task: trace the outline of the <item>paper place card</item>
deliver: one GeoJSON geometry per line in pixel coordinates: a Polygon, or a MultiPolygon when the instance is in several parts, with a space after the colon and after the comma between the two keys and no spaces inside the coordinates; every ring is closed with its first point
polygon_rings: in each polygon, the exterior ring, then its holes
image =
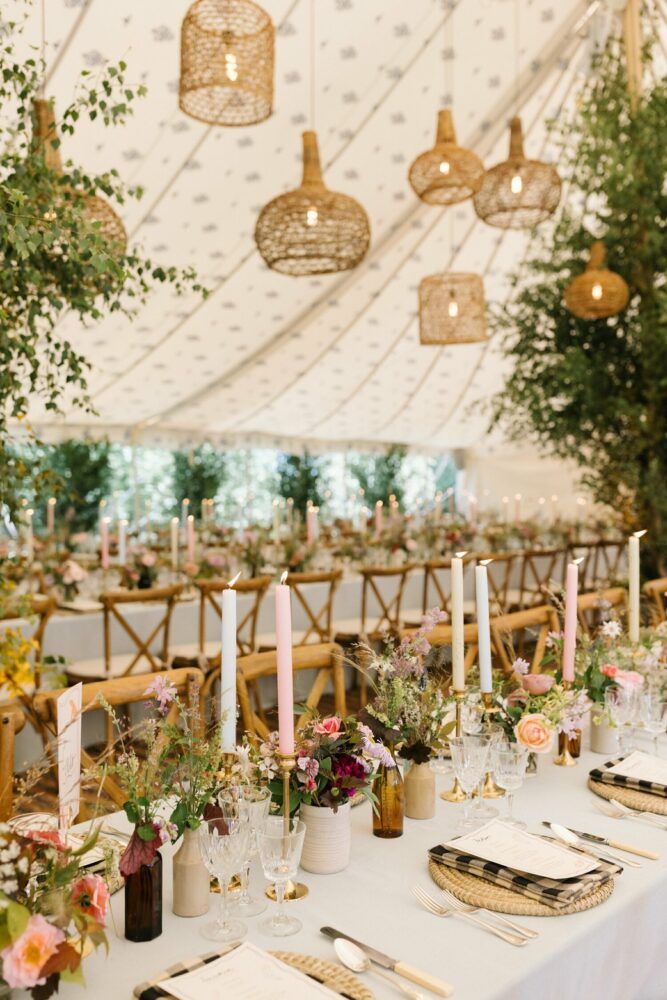
{"type": "Polygon", "coordinates": [[[448,842],[445,846],[461,853],[469,854],[524,873],[558,880],[578,877],[598,868],[598,861],[570,850],[563,845],[547,841],[518,828],[494,819],[475,831],[448,842]]]}
{"type": "Polygon", "coordinates": [[[59,794],[59,823],[61,830],[66,830],[79,812],[80,801],[82,684],[80,681],[57,698],[57,751],[59,794]]]}
{"type": "Polygon", "coordinates": [[[623,760],[608,769],[608,773],[621,775],[639,780],[651,782],[655,784],[667,785],[667,760],[655,756],[642,751],[633,751],[623,760]]]}
{"type": "Polygon", "coordinates": [[[160,989],[179,1000],[220,1000],[223,996],[239,1000],[314,1000],[339,996],[331,990],[248,942],[244,942],[232,951],[216,960],[187,973],[159,982],[160,989]]]}

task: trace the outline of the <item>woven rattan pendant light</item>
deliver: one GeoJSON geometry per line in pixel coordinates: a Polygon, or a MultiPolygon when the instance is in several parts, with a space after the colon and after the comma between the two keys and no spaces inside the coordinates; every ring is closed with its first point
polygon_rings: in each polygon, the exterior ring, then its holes
{"type": "Polygon", "coordinates": [[[433,148],[423,153],[415,159],[410,168],[409,179],[411,186],[420,199],[429,204],[444,205],[452,204],[468,199],[480,188],[484,175],[484,167],[480,159],[472,151],[457,145],[452,115],[450,108],[439,111],[437,125],[436,142],[433,148]]]}
{"type": "MultiPolygon", "coordinates": [[[[123,255],[127,248],[127,236],[123,223],[108,202],[94,194],[79,192],[83,202],[83,215],[89,223],[99,227],[99,231],[107,243],[123,255]]],[[[38,98],[33,101],[34,133],[33,140],[37,148],[43,152],[46,165],[56,173],[63,174],[63,169],[60,148],[52,146],[53,141],[57,136],[53,103],[43,98],[38,98]]]]}
{"type": "Polygon", "coordinates": [[[273,98],[275,30],[269,14],[251,0],[196,0],[188,10],[181,27],[181,68],[179,86],[179,107],[189,116],[212,125],[241,126],[259,123],[271,115],[273,98]]]}
{"type": "Polygon", "coordinates": [[[310,1],[310,111],[311,129],[303,133],[303,173],[301,186],[274,199],[261,210],[255,229],[255,240],[261,256],[270,268],[285,274],[300,276],[339,272],[356,267],[366,255],[370,240],[370,227],[368,218],[362,206],[350,196],[329,190],[324,183],[321,167],[316,133],[314,129],[315,111],[315,31],[314,0],[310,1]]]}
{"type": "Polygon", "coordinates": [[[623,311],[629,302],[629,287],[621,276],[605,267],[605,248],[601,240],[591,244],[589,260],[584,273],[574,278],[565,291],[564,302],[569,311],[579,318],[590,320],[610,317],[623,311]]]}
{"type": "Polygon", "coordinates": [[[419,307],[420,341],[422,345],[442,345],[475,343],[487,340],[484,287],[482,278],[479,274],[450,272],[425,277],[419,284],[419,307]]]}
{"type": "Polygon", "coordinates": [[[355,199],[327,188],[322,177],[316,133],[307,130],[303,135],[303,178],[300,187],[274,199],[262,209],[256,224],[255,238],[259,252],[269,267],[282,273],[296,276],[338,272],[353,268],[362,261],[369,247],[370,231],[368,219],[364,209],[355,199]]]}

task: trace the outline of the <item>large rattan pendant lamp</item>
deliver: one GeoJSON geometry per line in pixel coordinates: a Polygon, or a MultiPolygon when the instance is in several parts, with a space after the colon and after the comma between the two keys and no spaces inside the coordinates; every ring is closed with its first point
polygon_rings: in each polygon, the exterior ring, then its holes
{"type": "Polygon", "coordinates": [[[259,123],[271,115],[273,100],[275,30],[269,14],[251,0],[196,0],[188,10],[181,26],[181,68],[179,86],[179,107],[191,117],[211,125],[242,126],[259,123]]]}
{"type": "Polygon", "coordinates": [[[421,344],[441,346],[482,342],[488,340],[486,323],[484,286],[482,276],[472,273],[449,272],[427,276],[421,281],[419,287],[419,324],[421,344]]]}
{"type": "MultiPolygon", "coordinates": [[[[301,186],[272,200],[261,211],[255,227],[255,240],[261,256],[271,269],[293,276],[315,275],[352,269],[359,264],[367,252],[370,240],[369,220],[362,206],[350,196],[329,190],[324,183],[321,167],[316,132],[312,129],[303,133],[303,172],[301,186]]],[[[314,14],[311,0],[311,125],[314,120],[314,14]]]]}
{"type": "MultiPolygon", "coordinates": [[[[127,248],[127,233],[121,220],[108,202],[95,194],[78,192],[82,200],[83,215],[88,223],[97,228],[112,251],[121,255],[125,253],[127,248]]],[[[56,173],[63,174],[63,169],[59,146],[54,148],[53,141],[57,136],[53,102],[41,97],[33,101],[34,134],[33,140],[37,148],[43,153],[46,165],[56,173]]]]}
{"type": "Polygon", "coordinates": [[[526,229],[531,228],[548,218],[555,210],[560,200],[561,190],[561,181],[556,169],[548,163],[527,159],[524,150],[522,124],[518,113],[520,105],[519,83],[520,79],[519,0],[515,0],[516,112],[510,123],[509,155],[507,159],[488,170],[480,188],[473,198],[475,210],[479,218],[491,226],[506,229],[526,229]]]}
{"type": "Polygon", "coordinates": [[[579,318],[590,320],[607,318],[622,312],[627,306],[629,299],[629,287],[621,276],[605,267],[605,249],[602,241],[596,241],[591,245],[589,259],[584,273],[574,278],[565,291],[564,302],[569,311],[579,318]]]}

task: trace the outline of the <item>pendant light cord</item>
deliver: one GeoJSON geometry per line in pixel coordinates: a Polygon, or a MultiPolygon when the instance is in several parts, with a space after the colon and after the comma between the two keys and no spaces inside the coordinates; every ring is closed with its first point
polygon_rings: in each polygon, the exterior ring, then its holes
{"type": "Polygon", "coordinates": [[[310,67],[310,89],[309,100],[310,130],[315,131],[315,93],[316,89],[315,80],[315,49],[316,43],[315,20],[315,0],[310,0],[309,9],[309,45],[310,67]]]}
{"type": "Polygon", "coordinates": [[[515,0],[515,29],[514,33],[515,53],[515,113],[518,117],[520,109],[520,25],[519,6],[520,0],[515,0]]]}
{"type": "Polygon", "coordinates": [[[41,78],[39,89],[39,93],[40,97],[44,97],[46,76],[46,19],[45,8],[46,0],[41,0],[40,17],[41,38],[40,51],[42,67],[41,78]]]}

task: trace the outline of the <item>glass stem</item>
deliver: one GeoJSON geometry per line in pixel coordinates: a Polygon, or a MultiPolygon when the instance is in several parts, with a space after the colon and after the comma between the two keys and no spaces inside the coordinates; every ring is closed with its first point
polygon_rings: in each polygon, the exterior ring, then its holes
{"type": "Polygon", "coordinates": [[[240,874],[241,882],[240,902],[249,902],[249,895],[248,891],[250,871],[250,863],[249,860],[242,869],[240,874]]]}
{"type": "Polygon", "coordinates": [[[274,923],[281,923],[284,919],[284,906],[285,882],[281,880],[281,881],[275,883],[275,887],[277,907],[277,911],[274,918],[274,923]]]}
{"type": "Polygon", "coordinates": [[[228,891],[229,877],[219,876],[218,880],[220,891],[219,916],[219,921],[221,928],[225,929],[227,925],[228,897],[228,891]]]}
{"type": "Polygon", "coordinates": [[[472,800],[472,796],[471,792],[466,792],[466,796],[463,805],[463,811],[464,813],[463,818],[464,826],[468,824],[470,820],[470,812],[472,800]]]}
{"type": "Polygon", "coordinates": [[[514,790],[506,790],[507,802],[507,817],[509,821],[513,821],[513,812],[514,790]]]}

